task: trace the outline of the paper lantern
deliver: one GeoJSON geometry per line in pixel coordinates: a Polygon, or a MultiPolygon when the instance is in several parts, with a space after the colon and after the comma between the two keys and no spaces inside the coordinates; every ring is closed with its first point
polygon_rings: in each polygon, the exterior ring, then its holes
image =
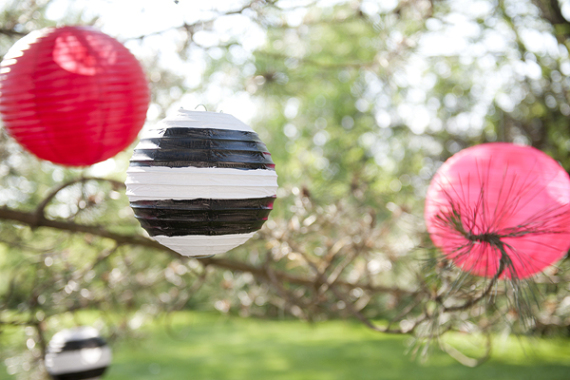
{"type": "Polygon", "coordinates": [[[570,247],[570,180],[567,174],[557,162],[535,148],[504,143],[491,143],[468,148],[451,157],[437,172],[430,185],[426,196],[425,217],[427,228],[435,245],[461,269],[480,276],[492,277],[497,274],[504,249],[504,270],[501,277],[516,278],[526,278],[542,270],[563,257],[570,247]]]}
{"type": "Polygon", "coordinates": [[[64,330],[55,334],[49,343],[45,359],[45,364],[48,374],[55,380],[72,380],[97,379],[104,374],[111,362],[111,351],[105,342],[99,335],[96,329],[89,327],[79,327],[74,329],[64,330]]]}
{"type": "Polygon", "coordinates": [[[250,127],[228,114],[181,110],[174,116],[166,119],[144,134],[134,151],[127,174],[127,194],[135,214],[144,229],[158,242],[185,256],[208,256],[225,252],[247,241],[263,224],[272,210],[277,188],[277,177],[272,159],[265,145],[250,127]]]}
{"type": "Polygon", "coordinates": [[[134,56],[119,42],[107,35],[89,27],[68,26],[59,28],[49,28],[31,33],[17,42],[6,54],[0,66],[0,111],[6,130],[26,149],[41,159],[68,166],[88,166],[112,157],[129,146],[136,138],[144,123],[149,102],[149,88],[141,66],[134,56]]]}

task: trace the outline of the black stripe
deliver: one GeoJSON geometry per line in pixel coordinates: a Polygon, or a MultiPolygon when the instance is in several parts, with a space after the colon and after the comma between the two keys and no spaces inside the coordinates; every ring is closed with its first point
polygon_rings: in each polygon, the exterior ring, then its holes
{"type": "Polygon", "coordinates": [[[102,376],[108,368],[106,367],[98,368],[86,371],[77,372],[61,374],[49,374],[55,380],[79,380],[90,379],[102,376]]]}
{"type": "Polygon", "coordinates": [[[143,200],[131,202],[130,204],[133,209],[147,208],[168,209],[195,210],[226,210],[229,208],[265,209],[272,209],[276,196],[271,197],[242,199],[209,199],[175,200],[168,199],[154,200],[143,200]]]}
{"type": "Polygon", "coordinates": [[[272,209],[275,197],[251,199],[211,199],[138,201],[130,203],[142,227],[152,236],[162,235],[169,236],[242,234],[257,231],[264,223],[272,209]]]}
{"type": "Polygon", "coordinates": [[[59,344],[50,343],[48,347],[48,352],[53,353],[78,350],[86,348],[93,348],[106,346],[106,342],[100,337],[95,337],[91,338],[79,340],[67,341],[63,345],[59,344]]]}
{"type": "Polygon", "coordinates": [[[252,220],[240,222],[221,222],[203,221],[195,222],[173,221],[152,221],[139,219],[143,228],[148,232],[150,236],[175,236],[204,235],[209,236],[235,234],[244,234],[254,232],[260,229],[266,220],[252,220]]]}
{"type": "Polygon", "coordinates": [[[275,166],[266,147],[255,132],[213,129],[185,128],[176,127],[157,130],[152,131],[143,138],[137,146],[131,159],[131,166],[202,167],[210,167],[244,169],[261,169],[274,170],[275,166]]]}
{"type": "Polygon", "coordinates": [[[163,150],[172,149],[224,149],[248,151],[258,151],[267,152],[267,148],[265,144],[259,141],[248,141],[218,140],[208,139],[210,140],[195,139],[184,137],[180,138],[146,138],[141,140],[140,146],[148,145],[149,149],[159,147],[163,150]]]}
{"type": "Polygon", "coordinates": [[[266,220],[271,210],[272,209],[264,210],[234,209],[226,210],[183,210],[161,209],[137,209],[136,216],[140,221],[147,220],[176,221],[201,222],[205,221],[228,222],[240,222],[250,220],[266,220]]]}
{"type": "Polygon", "coordinates": [[[173,162],[184,161],[190,164],[185,166],[192,166],[191,162],[229,163],[260,164],[269,164],[271,157],[263,152],[255,151],[222,150],[206,149],[139,149],[135,149],[131,162],[132,161],[148,163],[153,162],[173,162]]]}
{"type": "Polygon", "coordinates": [[[161,166],[173,168],[191,167],[206,168],[226,168],[244,170],[253,170],[258,169],[271,170],[275,170],[275,165],[259,164],[231,163],[210,162],[202,161],[198,161],[190,163],[187,161],[141,161],[135,162],[131,161],[130,165],[134,167],[142,167],[161,166]]]}

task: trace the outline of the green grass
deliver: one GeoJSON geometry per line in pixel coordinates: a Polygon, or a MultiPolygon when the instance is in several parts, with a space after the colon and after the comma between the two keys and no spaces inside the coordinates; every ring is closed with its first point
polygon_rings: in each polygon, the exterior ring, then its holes
{"type": "MultiPolygon", "coordinates": [[[[199,313],[180,313],[175,315],[169,329],[159,322],[146,328],[147,338],[140,340],[125,341],[114,346],[114,363],[104,380],[146,379],[173,380],[189,379],[200,380],[227,380],[231,379],[264,380],[327,380],[364,379],[467,380],[471,379],[570,380],[570,340],[556,339],[539,339],[495,338],[494,355],[490,361],[478,368],[468,368],[460,365],[446,355],[434,350],[424,364],[406,354],[409,337],[384,335],[372,332],[359,324],[340,321],[327,322],[310,325],[296,321],[270,321],[221,317],[216,315],[199,313]]],[[[473,340],[455,334],[449,340],[453,345],[464,350],[473,351],[473,340]]],[[[0,379],[12,379],[0,371],[0,379]]]]}

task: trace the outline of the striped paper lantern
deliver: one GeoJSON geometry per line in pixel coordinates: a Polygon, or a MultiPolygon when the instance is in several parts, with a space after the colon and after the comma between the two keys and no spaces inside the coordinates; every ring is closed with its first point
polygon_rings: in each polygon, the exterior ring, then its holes
{"type": "Polygon", "coordinates": [[[20,40],[8,51],[0,65],[0,111],[6,130],[21,146],[41,159],[68,166],[88,166],[112,157],[129,146],[136,138],[144,123],[150,98],[148,84],[141,66],[134,56],[120,43],[111,37],[90,27],[67,26],[59,28],[48,28],[33,32],[20,40]]]}
{"type": "Polygon", "coordinates": [[[432,180],[426,196],[425,217],[427,228],[435,245],[461,269],[480,276],[491,277],[496,275],[502,259],[504,267],[501,277],[514,278],[528,278],[564,257],[570,247],[570,178],[563,168],[553,159],[535,148],[505,143],[488,143],[465,149],[448,159],[440,168],[432,180]]]}
{"type": "Polygon", "coordinates": [[[45,364],[48,374],[55,380],[72,380],[97,379],[101,377],[111,363],[111,350],[95,329],[91,327],[79,327],[74,329],[64,330],[55,334],[49,343],[45,359],[45,364]]]}
{"type": "Polygon", "coordinates": [[[272,159],[265,145],[250,127],[229,114],[181,110],[175,116],[167,118],[145,133],[135,148],[127,174],[127,194],[134,212],[142,227],[159,243],[185,256],[209,256],[225,252],[247,241],[263,225],[272,209],[277,189],[277,177],[272,159]]]}

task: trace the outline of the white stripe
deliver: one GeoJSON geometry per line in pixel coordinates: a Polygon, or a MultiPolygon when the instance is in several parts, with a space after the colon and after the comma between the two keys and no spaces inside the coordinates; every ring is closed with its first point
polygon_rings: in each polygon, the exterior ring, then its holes
{"type": "Polygon", "coordinates": [[[50,346],[63,346],[66,342],[71,341],[77,341],[100,337],[98,330],[93,327],[89,326],[81,326],[73,328],[62,330],[56,333],[52,338],[49,343],[50,346]]]}
{"type": "Polygon", "coordinates": [[[126,183],[127,189],[126,193],[130,201],[172,199],[176,200],[207,199],[242,199],[271,197],[276,196],[278,186],[276,172],[272,170],[259,169],[253,170],[245,170],[222,168],[202,168],[190,167],[180,168],[158,167],[128,167],[126,183]]]}
{"type": "Polygon", "coordinates": [[[181,108],[176,115],[168,117],[147,130],[143,130],[142,138],[150,136],[156,136],[157,132],[164,132],[164,129],[173,127],[182,128],[217,129],[254,132],[251,127],[229,114],[211,112],[197,111],[189,111],[181,108]]]}
{"type": "Polygon", "coordinates": [[[172,237],[162,236],[157,236],[151,237],[161,244],[175,251],[184,256],[192,257],[193,256],[206,256],[224,253],[244,243],[253,236],[255,232],[244,234],[222,235],[212,236],[198,235],[176,236],[172,237]]]}
{"type": "Polygon", "coordinates": [[[111,362],[112,357],[110,348],[107,346],[70,351],[65,351],[58,353],[48,353],[45,358],[45,365],[48,373],[55,375],[78,372],[81,372],[109,366],[111,362]]]}

